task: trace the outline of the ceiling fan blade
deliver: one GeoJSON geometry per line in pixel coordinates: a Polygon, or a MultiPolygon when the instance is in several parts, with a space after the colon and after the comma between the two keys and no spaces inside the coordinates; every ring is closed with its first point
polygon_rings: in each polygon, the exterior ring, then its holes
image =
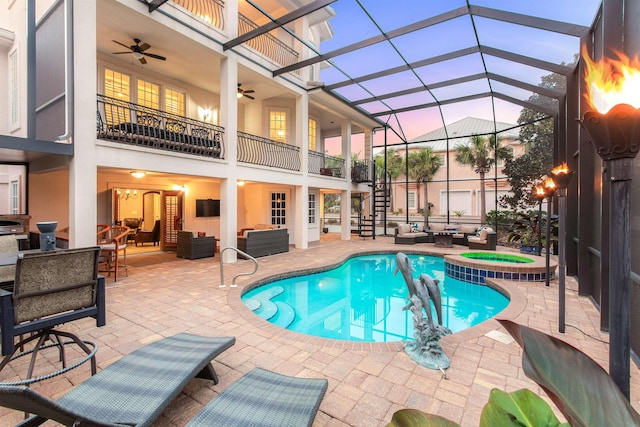
{"type": "Polygon", "coordinates": [[[148,43],[144,43],[141,45],[139,45],[140,51],[144,51],[150,48],[151,47],[148,43]]]}
{"type": "Polygon", "coordinates": [[[256,91],[254,90],[247,90],[243,91],[244,94],[253,93],[256,91]]]}
{"type": "Polygon", "coordinates": [[[146,64],[147,62],[144,57],[140,57],[142,58],[139,58],[139,62],[142,64],[146,64]]]}
{"type": "Polygon", "coordinates": [[[115,40],[111,40],[114,42],[126,48],[131,50],[131,47],[115,40]]]}
{"type": "Polygon", "coordinates": [[[130,51],[126,51],[128,52],[114,52],[111,54],[129,54],[133,53],[130,51]]]}
{"type": "Polygon", "coordinates": [[[245,97],[252,100],[254,100],[256,99],[252,96],[246,94],[246,92],[242,95],[245,97]]]}
{"type": "Polygon", "coordinates": [[[162,56],[154,54],[142,52],[143,55],[148,56],[155,59],[162,60],[166,60],[166,58],[162,56]]]}

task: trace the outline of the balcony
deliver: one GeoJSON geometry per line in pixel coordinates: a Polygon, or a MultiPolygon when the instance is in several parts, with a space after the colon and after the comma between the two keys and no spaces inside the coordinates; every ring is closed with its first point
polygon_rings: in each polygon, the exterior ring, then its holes
{"type": "MultiPolygon", "coordinates": [[[[253,49],[283,67],[299,62],[299,54],[293,49],[285,44],[272,34],[266,33],[247,41],[245,45],[253,49]]],[[[222,30],[225,28],[224,21],[224,2],[220,0],[172,0],[178,5],[185,9],[207,24],[222,30]]],[[[257,28],[257,24],[241,14],[239,14],[238,21],[238,35],[242,35],[257,28]]]]}
{"type": "Polygon", "coordinates": [[[318,152],[309,150],[308,168],[308,172],[312,174],[316,174],[341,178],[345,178],[345,162],[343,158],[328,155],[318,152]]]}
{"type": "Polygon", "coordinates": [[[372,181],[371,173],[373,164],[373,162],[369,160],[354,160],[352,166],[351,172],[351,176],[352,182],[359,183],[368,182],[372,181]]]}
{"type": "Polygon", "coordinates": [[[300,148],[292,145],[279,142],[242,132],[238,132],[238,162],[295,171],[300,171],[301,162],[300,155],[300,148]]]}
{"type": "Polygon", "coordinates": [[[97,138],[132,145],[211,158],[224,158],[224,128],[219,126],[185,117],[150,108],[98,94],[97,99],[97,138]]]}

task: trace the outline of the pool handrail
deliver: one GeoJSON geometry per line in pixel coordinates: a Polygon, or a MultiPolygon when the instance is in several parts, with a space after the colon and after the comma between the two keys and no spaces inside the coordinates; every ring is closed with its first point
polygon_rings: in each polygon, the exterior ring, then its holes
{"type": "Polygon", "coordinates": [[[256,259],[250,255],[241,250],[234,247],[224,247],[220,252],[220,283],[219,287],[222,288],[226,287],[224,280],[224,271],[223,254],[226,250],[230,249],[243,256],[244,257],[253,261],[255,267],[253,271],[249,273],[245,272],[243,273],[239,273],[233,277],[230,287],[237,287],[236,279],[241,276],[247,276],[255,274],[258,270],[258,263],[256,259]]]}

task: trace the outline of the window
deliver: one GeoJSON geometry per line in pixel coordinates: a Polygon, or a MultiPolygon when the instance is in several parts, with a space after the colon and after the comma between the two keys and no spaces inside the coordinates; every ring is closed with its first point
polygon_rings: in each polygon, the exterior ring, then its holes
{"type": "Polygon", "coordinates": [[[316,224],[316,194],[309,194],[308,215],[308,220],[309,224],[316,224]]]}
{"type": "Polygon", "coordinates": [[[416,209],[416,193],[414,192],[409,192],[408,195],[408,209],[416,209]]]}
{"type": "Polygon", "coordinates": [[[10,186],[11,196],[10,194],[11,199],[10,203],[12,204],[10,208],[11,214],[20,214],[20,203],[19,184],[17,180],[15,181],[11,181],[10,186]]]}
{"type": "Polygon", "coordinates": [[[165,89],[165,108],[166,112],[177,115],[181,116],[185,116],[185,94],[171,89],[165,89]]]}
{"type": "Polygon", "coordinates": [[[309,135],[309,150],[314,151],[318,151],[316,150],[317,144],[317,124],[316,120],[310,119],[309,120],[309,131],[308,129],[309,135]]]}
{"type": "Polygon", "coordinates": [[[270,111],[270,140],[286,143],[286,112],[278,111],[270,111]]]}
{"type": "Polygon", "coordinates": [[[142,80],[138,80],[137,87],[137,103],[142,106],[155,109],[159,109],[159,86],[155,84],[142,80]]]}
{"type": "MultiPolygon", "coordinates": [[[[109,69],[105,69],[104,88],[104,95],[113,98],[128,102],[130,101],[130,76],[109,69]]],[[[107,104],[105,107],[105,120],[107,124],[112,124],[130,121],[128,109],[107,104]]]]}
{"type": "Polygon", "coordinates": [[[276,225],[286,225],[286,193],[271,193],[271,224],[276,225]]]}
{"type": "Polygon", "coordinates": [[[130,87],[130,76],[109,69],[105,69],[104,95],[110,97],[122,100],[127,102],[131,100],[130,87]]]}
{"type": "Polygon", "coordinates": [[[446,167],[447,165],[447,161],[446,163],[447,158],[445,153],[436,153],[436,154],[440,159],[440,163],[441,167],[446,167]]]}
{"type": "Polygon", "coordinates": [[[19,121],[19,82],[18,57],[17,50],[14,50],[9,56],[9,123],[12,128],[18,125],[19,121]]]}

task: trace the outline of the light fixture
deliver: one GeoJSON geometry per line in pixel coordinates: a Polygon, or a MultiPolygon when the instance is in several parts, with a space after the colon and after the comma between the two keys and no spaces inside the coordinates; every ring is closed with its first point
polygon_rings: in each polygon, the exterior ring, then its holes
{"type": "Polygon", "coordinates": [[[142,171],[131,171],[130,173],[132,177],[137,178],[143,178],[146,174],[146,172],[142,171]]]}
{"type": "Polygon", "coordinates": [[[183,184],[181,185],[176,184],[174,185],[173,186],[173,190],[178,191],[185,192],[186,194],[187,190],[187,186],[183,184]]]}
{"type": "Polygon", "coordinates": [[[138,59],[142,59],[144,55],[141,52],[133,51],[132,54],[134,58],[140,60],[138,59]]]}
{"type": "Polygon", "coordinates": [[[119,189],[118,188],[117,193],[120,199],[127,200],[132,199],[136,199],[138,194],[137,195],[137,190],[134,189],[133,191],[129,189],[125,189],[124,193],[119,189]]]}
{"type": "Polygon", "coordinates": [[[245,181],[240,180],[237,182],[237,186],[239,186],[240,187],[245,185],[245,181]]]}
{"type": "Polygon", "coordinates": [[[239,99],[243,97],[243,93],[239,91],[237,93],[237,98],[239,99]]]}

